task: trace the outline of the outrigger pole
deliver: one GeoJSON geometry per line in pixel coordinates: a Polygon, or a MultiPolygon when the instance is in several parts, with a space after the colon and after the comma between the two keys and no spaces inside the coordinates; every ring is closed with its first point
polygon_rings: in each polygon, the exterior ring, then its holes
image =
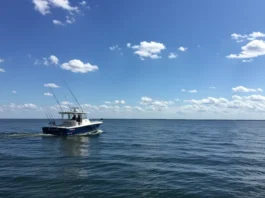
{"type": "Polygon", "coordinates": [[[46,116],[49,121],[50,123],[51,121],[51,117],[50,119],[49,115],[46,110],[44,106],[42,106],[43,109],[46,116]]]}
{"type": "Polygon", "coordinates": [[[51,91],[55,99],[61,110],[63,113],[63,110],[61,106],[54,93],[51,88],[50,86],[50,91],[51,91]]]}
{"type": "Polygon", "coordinates": [[[71,90],[68,86],[64,80],[64,82],[69,91],[72,95],[79,106],[82,111],[83,112],[84,112],[80,104],[75,96],[71,90]]]}

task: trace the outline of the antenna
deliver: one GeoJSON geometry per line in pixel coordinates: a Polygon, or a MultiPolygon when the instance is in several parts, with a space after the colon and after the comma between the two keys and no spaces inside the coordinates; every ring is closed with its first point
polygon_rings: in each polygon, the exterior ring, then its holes
{"type": "Polygon", "coordinates": [[[83,110],[80,104],[75,96],[71,90],[66,83],[67,82],[64,82],[66,86],[72,95],[79,106],[83,113],[83,110]]]}
{"type": "Polygon", "coordinates": [[[55,99],[61,110],[63,113],[63,110],[61,106],[54,93],[51,88],[50,86],[50,91],[51,91],[55,99]]]}

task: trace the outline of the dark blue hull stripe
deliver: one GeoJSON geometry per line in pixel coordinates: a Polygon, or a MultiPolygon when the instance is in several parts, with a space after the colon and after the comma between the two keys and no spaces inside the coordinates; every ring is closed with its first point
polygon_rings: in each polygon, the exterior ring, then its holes
{"type": "Polygon", "coordinates": [[[74,135],[83,134],[91,132],[96,131],[100,125],[101,124],[96,124],[92,125],[81,127],[69,129],[64,128],[50,127],[43,127],[42,129],[44,134],[61,135],[65,136],[68,135],[74,135]]]}

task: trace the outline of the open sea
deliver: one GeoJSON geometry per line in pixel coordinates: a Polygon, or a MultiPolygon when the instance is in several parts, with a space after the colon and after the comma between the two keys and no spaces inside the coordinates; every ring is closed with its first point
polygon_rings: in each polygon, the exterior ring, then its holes
{"type": "Polygon", "coordinates": [[[242,198],[265,197],[265,121],[228,121],[170,120],[105,120],[101,127],[102,133],[98,135],[77,137],[57,137],[41,134],[41,127],[46,124],[47,120],[16,120],[2,119],[0,123],[0,197],[77,197],[81,198],[86,197],[184,197],[188,198],[203,197],[233,197],[242,198]]]}

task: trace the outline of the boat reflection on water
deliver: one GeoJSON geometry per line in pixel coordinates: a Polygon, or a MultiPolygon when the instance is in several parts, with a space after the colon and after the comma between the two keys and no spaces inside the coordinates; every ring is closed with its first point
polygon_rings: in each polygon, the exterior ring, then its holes
{"type": "Polygon", "coordinates": [[[51,162],[53,165],[54,178],[64,177],[69,178],[88,178],[92,173],[93,175],[93,170],[90,168],[94,166],[94,161],[98,159],[100,155],[101,148],[99,144],[100,139],[98,135],[93,136],[68,136],[64,137],[52,136],[43,136],[43,148],[46,154],[53,155],[59,155],[60,157],[57,161],[51,160],[51,162]]]}
{"type": "Polygon", "coordinates": [[[86,136],[73,136],[71,137],[64,137],[60,143],[61,143],[60,148],[61,152],[62,152],[67,156],[75,156],[88,157],[90,154],[90,137],[86,136]]]}

